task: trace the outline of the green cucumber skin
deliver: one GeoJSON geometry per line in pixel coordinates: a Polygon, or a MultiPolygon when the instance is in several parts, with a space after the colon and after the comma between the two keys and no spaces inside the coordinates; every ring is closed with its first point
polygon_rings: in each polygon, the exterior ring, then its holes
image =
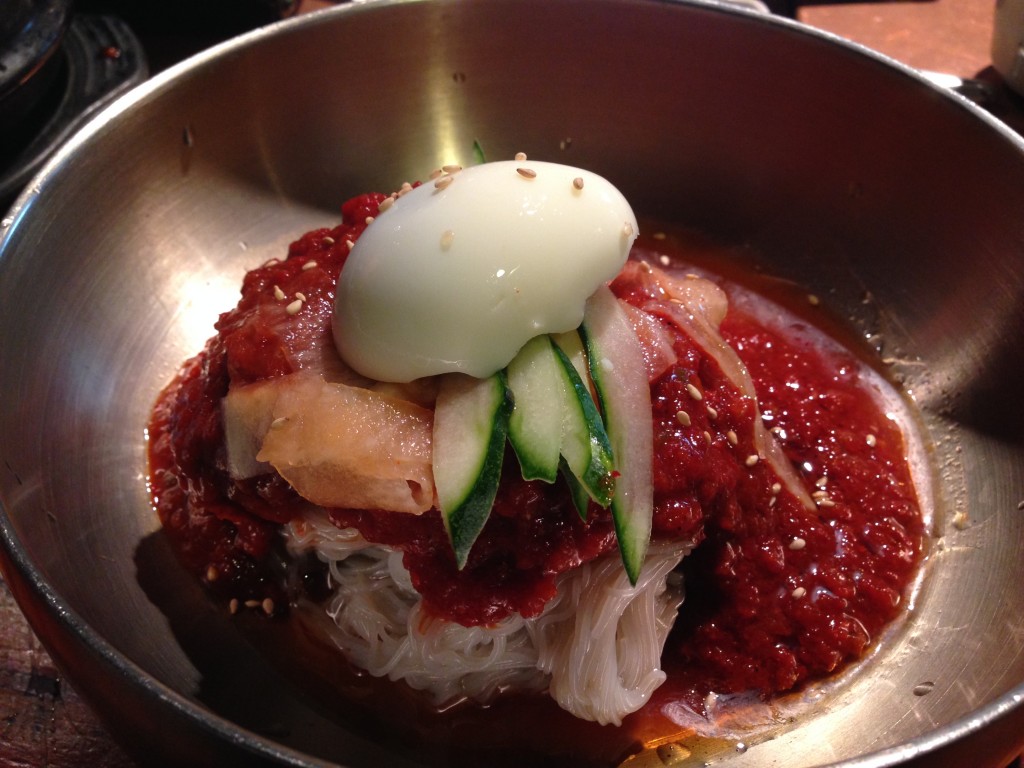
{"type": "Polygon", "coordinates": [[[560,465],[560,472],[569,489],[572,502],[574,507],[577,511],[583,521],[587,520],[591,498],[589,494],[580,481],[576,477],[563,459],[560,465]]]}
{"type": "Polygon", "coordinates": [[[615,486],[613,474],[614,460],[611,444],[600,414],[587,386],[582,380],[571,360],[558,344],[554,344],[553,348],[561,363],[570,387],[569,398],[574,396],[579,405],[588,434],[589,451],[590,456],[586,466],[573,468],[570,464],[570,469],[593,500],[603,508],[607,508],[612,500],[615,486]]]}
{"type": "Polygon", "coordinates": [[[587,380],[589,376],[584,345],[578,330],[551,335],[552,341],[566,356],[570,360],[580,379],[587,387],[593,398],[594,393],[587,380]]]}
{"type": "MultiPolygon", "coordinates": [[[[477,481],[464,502],[448,516],[448,528],[456,560],[457,567],[461,570],[467,562],[471,548],[485,525],[494,503],[500,479],[506,434],[505,420],[498,417],[487,451],[487,457],[477,481]]],[[[508,407],[503,410],[507,418],[508,407]]]]}
{"type": "Polygon", "coordinates": [[[508,384],[514,403],[509,420],[508,437],[519,461],[523,479],[554,483],[558,474],[562,424],[561,409],[561,374],[550,337],[543,335],[528,341],[506,369],[508,384]],[[542,410],[554,410],[545,415],[542,410]]]}
{"type": "Polygon", "coordinates": [[[461,570],[467,562],[471,548],[487,521],[495,499],[500,479],[509,419],[512,403],[504,372],[500,372],[481,382],[495,388],[493,406],[489,419],[492,426],[484,452],[483,460],[475,480],[462,497],[447,510],[442,507],[442,516],[452,544],[457,566],[461,570]]]}

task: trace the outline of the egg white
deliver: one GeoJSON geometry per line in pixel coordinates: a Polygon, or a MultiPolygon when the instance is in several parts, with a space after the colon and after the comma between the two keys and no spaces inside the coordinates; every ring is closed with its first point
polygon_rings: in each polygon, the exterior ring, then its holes
{"type": "Polygon", "coordinates": [[[509,161],[489,163],[450,173],[400,196],[370,224],[355,244],[338,278],[333,324],[334,341],[343,359],[359,373],[379,381],[404,382],[431,375],[457,371],[483,378],[505,367],[530,337],[575,329],[581,324],[586,298],[620,271],[639,230],[633,210],[622,194],[607,180],[591,172],[554,163],[509,161]]]}

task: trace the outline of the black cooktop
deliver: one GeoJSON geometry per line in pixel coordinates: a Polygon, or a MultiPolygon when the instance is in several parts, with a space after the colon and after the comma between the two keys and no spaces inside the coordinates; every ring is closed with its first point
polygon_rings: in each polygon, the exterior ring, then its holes
{"type": "Polygon", "coordinates": [[[7,207],[43,164],[78,128],[120,95],[146,79],[152,69],[161,69],[221,40],[293,13],[298,4],[293,0],[31,0],[0,0],[0,213],[7,207]]]}

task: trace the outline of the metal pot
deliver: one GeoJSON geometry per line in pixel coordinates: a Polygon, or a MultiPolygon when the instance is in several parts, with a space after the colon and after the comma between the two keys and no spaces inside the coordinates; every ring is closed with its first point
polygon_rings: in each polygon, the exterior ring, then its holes
{"type": "Polygon", "coordinates": [[[890,61],[794,23],[715,4],[645,0],[436,1],[356,3],[281,23],[204,53],[130,92],[63,147],[5,217],[0,242],[0,543],[0,561],[13,592],[53,656],[133,753],[151,764],[418,765],[419,758],[327,715],[293,691],[177,568],[158,535],[146,492],[143,429],[152,400],[182,360],[198,351],[219,312],[233,305],[242,271],[280,253],[292,236],[335,220],[338,203],[352,193],[395,186],[446,161],[471,161],[474,139],[494,158],[516,152],[591,168],[617,183],[639,212],[758,249],[772,274],[798,281],[876,343],[920,408],[934,470],[934,526],[923,581],[906,622],[832,695],[765,741],[714,759],[747,766],[999,765],[1024,748],[1024,411],[1019,394],[1024,366],[1024,141],[978,109],[890,61]]]}

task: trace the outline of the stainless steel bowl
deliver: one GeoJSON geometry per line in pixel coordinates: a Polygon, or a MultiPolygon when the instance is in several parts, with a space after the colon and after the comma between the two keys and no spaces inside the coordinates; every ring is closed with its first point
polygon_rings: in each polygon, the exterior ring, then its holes
{"type": "Polygon", "coordinates": [[[996,766],[1024,747],[1024,414],[1019,391],[1024,372],[1024,141],[967,103],[878,56],[792,23],[720,5],[646,0],[364,2],[285,22],[205,53],[130,93],[69,143],[4,218],[0,246],[0,542],[4,576],[47,648],[133,753],[166,764],[417,765],[418,757],[316,708],[289,686],[177,568],[158,534],[146,492],[143,430],[151,402],[182,360],[199,350],[219,312],[233,305],[242,271],[282,252],[290,237],[335,220],[339,201],[358,191],[391,188],[445,161],[470,161],[474,139],[494,158],[515,153],[589,167],[618,184],[640,212],[758,248],[772,273],[799,281],[877,342],[921,408],[935,466],[935,524],[925,576],[906,623],[836,694],[764,742],[714,759],[746,766],[888,766],[915,759],[922,765],[996,766]]]}

